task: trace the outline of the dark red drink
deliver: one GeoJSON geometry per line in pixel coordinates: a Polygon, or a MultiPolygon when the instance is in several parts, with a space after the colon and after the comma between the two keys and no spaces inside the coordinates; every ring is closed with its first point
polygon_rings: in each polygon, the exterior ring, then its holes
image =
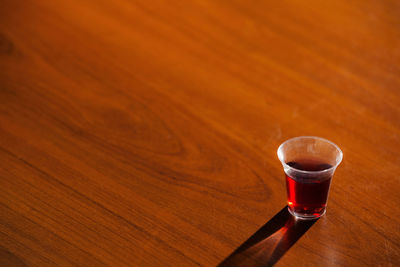
{"type": "Polygon", "coordinates": [[[286,180],[288,199],[288,205],[291,212],[295,214],[300,214],[304,217],[320,217],[325,211],[331,179],[332,172],[320,172],[328,169],[332,167],[332,165],[312,160],[299,160],[286,163],[287,165],[298,170],[304,171],[315,172],[315,174],[312,174],[304,172],[293,172],[293,178],[286,173],[286,180]]]}

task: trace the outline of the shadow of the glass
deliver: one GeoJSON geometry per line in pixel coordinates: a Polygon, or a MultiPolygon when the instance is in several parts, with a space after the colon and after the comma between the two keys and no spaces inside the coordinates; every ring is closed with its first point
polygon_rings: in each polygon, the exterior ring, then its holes
{"type": "Polygon", "coordinates": [[[247,240],[222,262],[217,266],[273,266],[289,249],[317,220],[296,220],[288,211],[286,206],[247,240]]]}

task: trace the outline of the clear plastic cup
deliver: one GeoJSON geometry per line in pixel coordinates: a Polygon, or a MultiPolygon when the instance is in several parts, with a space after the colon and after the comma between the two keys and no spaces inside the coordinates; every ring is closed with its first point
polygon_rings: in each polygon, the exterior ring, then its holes
{"type": "Polygon", "coordinates": [[[312,136],[301,136],[287,140],[278,147],[277,155],[283,166],[286,178],[287,198],[289,212],[294,216],[300,219],[317,219],[325,214],[330,185],[334,173],[337,167],[341,162],[343,157],[343,153],[337,145],[330,141],[323,138],[312,136]]]}

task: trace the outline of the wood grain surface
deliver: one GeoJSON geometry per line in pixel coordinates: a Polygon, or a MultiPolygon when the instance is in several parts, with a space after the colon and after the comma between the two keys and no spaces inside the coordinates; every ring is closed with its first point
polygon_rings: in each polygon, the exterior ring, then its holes
{"type": "MultiPolygon", "coordinates": [[[[400,260],[400,23],[400,5],[398,1],[361,0],[355,1],[210,1],[87,0],[34,1],[0,0],[0,266],[92,265],[141,266],[214,266],[220,264],[239,247],[257,240],[248,257],[268,256],[274,248],[268,237],[281,244],[281,251],[275,262],[279,266],[400,266],[400,260]],[[283,140],[300,135],[322,136],[338,144],[344,152],[344,160],[334,176],[326,215],[311,226],[290,228],[295,238],[282,234],[276,219],[287,203],[283,171],[275,151],[283,140]],[[274,230],[262,240],[251,238],[264,224],[274,230]]],[[[235,261],[232,265],[259,264],[260,261],[235,261]]]]}

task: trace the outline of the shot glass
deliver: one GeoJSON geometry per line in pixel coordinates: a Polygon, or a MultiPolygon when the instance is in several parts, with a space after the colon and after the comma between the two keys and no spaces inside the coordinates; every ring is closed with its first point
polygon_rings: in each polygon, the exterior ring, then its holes
{"type": "Polygon", "coordinates": [[[297,218],[306,220],[319,218],[325,214],[330,186],[333,175],[337,167],[342,162],[343,154],[340,148],[332,142],[323,138],[312,136],[300,136],[288,140],[281,144],[277,151],[278,157],[282,164],[286,178],[288,211],[297,218]]]}

